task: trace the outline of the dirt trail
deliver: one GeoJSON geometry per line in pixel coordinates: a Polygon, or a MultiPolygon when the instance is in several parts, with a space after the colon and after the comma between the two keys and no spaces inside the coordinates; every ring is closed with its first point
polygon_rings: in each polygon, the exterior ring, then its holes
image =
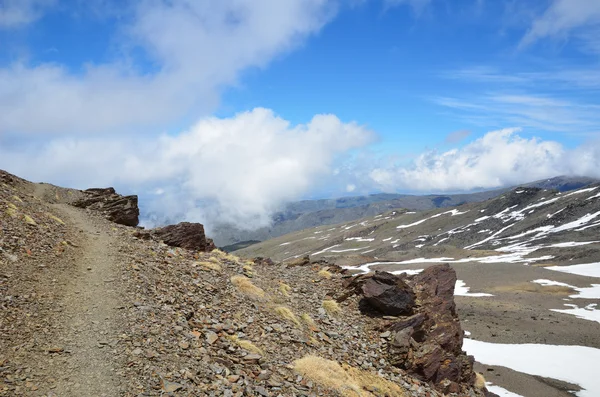
{"type": "Polygon", "coordinates": [[[120,303],[117,289],[118,281],[118,243],[101,224],[81,210],[65,204],[53,204],[54,208],[63,218],[65,222],[79,231],[80,238],[75,242],[78,246],[74,264],[72,278],[67,284],[61,311],[58,321],[58,336],[55,344],[60,349],[64,348],[65,352],[53,359],[51,365],[56,373],[56,387],[54,391],[56,396],[117,396],[119,388],[118,364],[113,351],[118,341],[117,312],[120,303]]]}

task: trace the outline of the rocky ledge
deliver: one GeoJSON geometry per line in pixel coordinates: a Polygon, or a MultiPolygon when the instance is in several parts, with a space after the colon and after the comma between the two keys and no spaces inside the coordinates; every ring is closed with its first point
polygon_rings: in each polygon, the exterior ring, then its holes
{"type": "Polygon", "coordinates": [[[111,187],[107,188],[92,188],[83,191],[84,197],[72,203],[74,207],[85,208],[101,212],[110,221],[127,226],[137,226],[139,222],[139,217],[138,198],[136,195],[124,196],[117,194],[114,188],[111,187]]]}
{"type": "MultiPolygon", "coordinates": [[[[474,358],[462,351],[463,335],[454,300],[454,287],[457,279],[455,271],[448,264],[429,267],[417,275],[409,276],[405,274],[395,275],[385,272],[377,272],[365,275],[354,276],[345,282],[345,291],[337,300],[341,302],[355,294],[361,296],[361,309],[365,315],[389,319],[382,327],[382,331],[392,341],[388,346],[388,359],[390,363],[427,382],[443,393],[457,393],[461,395],[474,386],[476,377],[473,367],[474,358]]],[[[487,392],[486,396],[495,396],[487,392]]]]}
{"type": "Polygon", "coordinates": [[[146,231],[139,231],[134,234],[135,237],[147,240],[152,239],[161,241],[170,246],[182,248],[197,251],[206,252],[210,252],[216,248],[212,240],[206,237],[203,225],[199,223],[182,222],[175,225],[170,225],[153,229],[146,231]]]}

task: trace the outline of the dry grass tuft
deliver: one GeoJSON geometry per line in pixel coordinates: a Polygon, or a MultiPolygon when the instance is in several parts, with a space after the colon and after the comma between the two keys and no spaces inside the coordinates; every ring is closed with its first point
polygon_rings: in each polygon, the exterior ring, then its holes
{"type": "Polygon", "coordinates": [[[279,290],[284,296],[288,297],[290,296],[291,286],[288,285],[282,282],[279,285],[279,290]]]}
{"type": "Polygon", "coordinates": [[[23,203],[23,200],[19,197],[15,195],[12,196],[14,200],[20,203],[23,203]]]}
{"type": "Polygon", "coordinates": [[[234,255],[225,252],[218,249],[214,249],[216,250],[211,251],[211,255],[212,255],[218,258],[222,261],[227,261],[237,263],[241,263],[241,259],[238,257],[234,255]]]}
{"type": "Polygon", "coordinates": [[[403,397],[405,394],[400,386],[384,379],[379,376],[366,371],[354,368],[346,365],[342,366],[336,362],[315,356],[309,355],[294,362],[294,369],[301,375],[326,388],[334,390],[344,396],[370,397],[383,395],[391,397],[403,397]],[[374,394],[366,390],[367,387],[376,393],[374,394]]]}
{"type": "Polygon", "coordinates": [[[218,257],[209,257],[208,261],[215,263],[220,264],[221,261],[220,260],[218,257]]]}
{"type": "Polygon", "coordinates": [[[322,302],[322,306],[328,314],[333,315],[337,314],[341,312],[341,309],[338,303],[334,300],[325,300],[322,302]]]}
{"type": "Polygon", "coordinates": [[[17,210],[17,207],[13,204],[9,203],[8,206],[8,208],[6,210],[6,215],[10,216],[12,218],[16,218],[19,213],[17,210]]]}
{"type": "Polygon", "coordinates": [[[493,289],[499,292],[524,292],[537,293],[557,295],[570,295],[576,292],[572,288],[564,286],[543,286],[539,284],[535,283],[521,283],[519,284],[503,286],[499,286],[493,289]]]}
{"type": "Polygon", "coordinates": [[[23,217],[24,220],[27,224],[35,226],[38,224],[29,216],[24,214],[23,217]]]}
{"type": "Polygon", "coordinates": [[[196,262],[194,263],[202,268],[202,269],[207,270],[221,271],[222,269],[221,265],[218,263],[210,261],[203,261],[201,262],[196,262]]]}
{"type": "Polygon", "coordinates": [[[255,345],[251,342],[247,340],[239,339],[236,335],[235,335],[228,336],[228,340],[229,339],[241,348],[248,351],[259,354],[264,356],[265,355],[264,351],[255,345]]]}
{"type": "Polygon", "coordinates": [[[322,269],[317,273],[319,277],[323,278],[324,279],[331,279],[332,275],[331,271],[330,273],[325,267],[324,269],[322,269]]]}
{"type": "Polygon", "coordinates": [[[284,306],[278,306],[274,308],[274,310],[279,316],[299,326],[300,326],[300,322],[292,311],[288,308],[284,306]]]}
{"type": "Polygon", "coordinates": [[[531,266],[538,267],[546,267],[555,266],[555,264],[547,263],[532,263],[531,266]]]}
{"type": "Polygon", "coordinates": [[[66,223],[59,218],[50,213],[46,213],[47,216],[51,219],[55,221],[60,224],[64,225],[66,223]]]}
{"type": "Polygon", "coordinates": [[[317,329],[317,326],[315,322],[310,316],[308,313],[303,313],[301,316],[301,318],[305,324],[311,328],[316,329],[317,329]]]}
{"type": "Polygon", "coordinates": [[[484,377],[481,373],[476,372],[476,378],[474,384],[475,388],[482,390],[486,387],[486,381],[484,377]]]}
{"type": "Polygon", "coordinates": [[[240,275],[236,275],[231,278],[231,282],[243,293],[248,296],[257,299],[263,299],[267,296],[264,290],[256,286],[251,282],[249,278],[240,275]]]}

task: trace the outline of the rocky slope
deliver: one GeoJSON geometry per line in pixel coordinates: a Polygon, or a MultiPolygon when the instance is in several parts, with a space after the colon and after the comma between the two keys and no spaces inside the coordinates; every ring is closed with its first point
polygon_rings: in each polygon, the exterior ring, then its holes
{"type": "MultiPolygon", "coordinates": [[[[348,197],[336,199],[318,200],[306,200],[287,204],[283,210],[273,215],[271,225],[257,230],[242,230],[232,225],[221,224],[211,225],[212,236],[217,244],[221,247],[248,241],[263,241],[286,234],[305,229],[325,225],[331,225],[377,215],[386,211],[401,208],[411,211],[419,211],[458,206],[466,203],[481,202],[496,197],[511,189],[507,188],[466,194],[436,195],[423,195],[377,194],[366,196],[348,197]]],[[[594,179],[585,177],[567,177],[563,176],[534,182],[524,185],[526,187],[536,187],[546,189],[555,189],[562,192],[580,188],[599,181],[594,179]]],[[[235,245],[232,250],[236,249],[235,245]]]]}
{"type": "MultiPolygon", "coordinates": [[[[442,343],[437,335],[411,336],[403,342],[416,340],[410,357],[400,360],[393,349],[404,315],[363,315],[360,295],[348,296],[338,303],[335,299],[344,293],[342,272],[324,263],[282,264],[259,258],[251,261],[212,249],[207,239],[194,249],[169,246],[161,240],[166,235],[111,222],[113,212],[104,205],[86,205],[84,209],[70,205],[90,198],[90,193],[33,184],[0,171],[0,395],[7,396],[207,396],[340,396],[439,396],[443,395],[481,396],[486,393],[469,368],[461,378],[439,370],[450,357],[466,357],[460,348],[463,335],[447,288],[444,295],[428,294],[425,281],[408,281],[416,297],[412,311],[428,316],[429,321],[437,321],[430,302],[444,301],[447,309],[438,315],[453,324],[451,339],[454,347],[439,356],[435,348],[428,355],[427,373],[415,356],[442,343]]],[[[185,229],[176,239],[172,228],[166,234],[170,243],[189,243],[185,229]]],[[[448,267],[444,272],[451,278],[453,273],[448,267]]]]}
{"type": "Polygon", "coordinates": [[[458,313],[470,334],[468,346],[483,350],[467,351],[487,357],[485,364],[476,364],[476,368],[494,376],[493,382],[525,397],[566,396],[579,389],[578,396],[595,396],[600,390],[600,385],[586,370],[600,353],[600,309],[600,237],[600,183],[567,192],[540,188],[520,187],[481,203],[473,203],[451,208],[420,212],[397,210],[347,223],[319,227],[289,234],[236,251],[239,256],[268,256],[278,261],[291,262],[299,260],[328,261],[358,274],[381,270],[396,274],[403,273],[419,274],[430,267],[442,263],[450,264],[457,272],[458,278],[455,288],[458,313]],[[519,346],[530,346],[550,352],[560,348],[572,348],[573,354],[579,357],[569,368],[576,368],[568,375],[563,371],[542,370],[545,362],[533,359],[540,354],[555,357],[551,353],[524,354],[517,364],[510,356],[501,359],[501,353],[486,354],[490,351],[498,352],[518,350],[519,346]]]}

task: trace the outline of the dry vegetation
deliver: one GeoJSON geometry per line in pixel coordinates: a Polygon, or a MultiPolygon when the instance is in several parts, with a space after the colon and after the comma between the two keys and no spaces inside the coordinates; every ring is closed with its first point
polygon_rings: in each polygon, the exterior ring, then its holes
{"type": "Polygon", "coordinates": [[[481,373],[476,372],[476,377],[474,385],[477,389],[481,390],[485,388],[486,384],[486,381],[484,377],[481,373]]]}
{"type": "Polygon", "coordinates": [[[283,296],[289,297],[290,296],[291,286],[282,282],[280,282],[279,286],[279,290],[283,296]]]}
{"type": "Polygon", "coordinates": [[[301,318],[306,325],[313,329],[317,329],[317,326],[315,322],[310,316],[308,313],[303,313],[301,316],[301,318]]]}
{"type": "Polygon", "coordinates": [[[567,296],[576,292],[572,288],[564,286],[545,286],[535,283],[528,282],[530,283],[521,283],[512,285],[500,286],[494,288],[494,291],[503,292],[523,292],[538,293],[558,295],[563,295],[567,296]]]}
{"type": "Polygon", "coordinates": [[[400,397],[405,395],[402,389],[396,384],[367,371],[354,368],[346,365],[342,366],[336,362],[315,356],[309,355],[294,362],[294,369],[303,376],[322,386],[336,391],[343,396],[349,396],[370,397],[376,395],[383,395],[393,397],[400,397]],[[366,390],[367,387],[377,394],[374,394],[366,390]]]}
{"type": "Polygon", "coordinates": [[[286,320],[291,322],[299,326],[300,322],[293,312],[288,308],[284,306],[278,306],[274,308],[274,310],[278,315],[286,320]]]}
{"type": "Polygon", "coordinates": [[[317,273],[319,277],[326,279],[331,279],[332,275],[333,274],[326,269],[328,268],[323,268],[325,269],[322,269],[317,273]]]}
{"type": "Polygon", "coordinates": [[[201,267],[202,269],[207,270],[221,271],[222,269],[221,265],[218,263],[211,261],[203,261],[201,262],[195,262],[196,265],[201,267]]]}
{"type": "Polygon", "coordinates": [[[264,351],[255,345],[251,342],[247,340],[239,339],[236,335],[232,335],[227,337],[230,340],[241,348],[250,352],[256,353],[264,356],[265,355],[264,351]]]}
{"type": "Polygon", "coordinates": [[[264,290],[254,285],[249,278],[239,275],[231,277],[231,281],[234,286],[241,292],[250,297],[256,299],[263,299],[267,296],[264,290]]]}
{"type": "Polygon", "coordinates": [[[341,312],[341,309],[338,303],[334,300],[325,300],[322,302],[322,306],[328,314],[333,315],[337,314],[341,312]]]}

